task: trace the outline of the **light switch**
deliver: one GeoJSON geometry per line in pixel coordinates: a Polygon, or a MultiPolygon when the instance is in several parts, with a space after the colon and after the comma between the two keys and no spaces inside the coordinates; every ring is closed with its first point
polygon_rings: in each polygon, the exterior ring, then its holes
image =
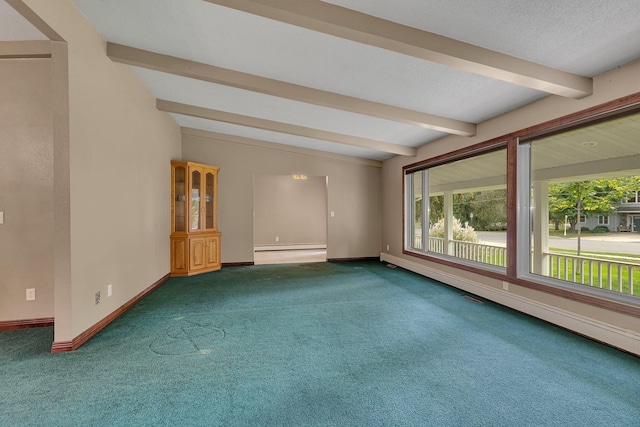
{"type": "Polygon", "coordinates": [[[3,224],[4,222],[4,212],[0,212],[0,224],[3,224]]]}

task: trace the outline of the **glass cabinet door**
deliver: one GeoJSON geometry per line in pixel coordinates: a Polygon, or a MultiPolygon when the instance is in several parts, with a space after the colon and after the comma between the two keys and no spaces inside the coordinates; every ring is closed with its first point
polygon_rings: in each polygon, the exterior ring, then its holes
{"type": "Polygon", "coordinates": [[[174,198],[175,196],[174,205],[174,223],[175,231],[186,231],[185,226],[186,226],[185,219],[186,209],[185,211],[186,195],[185,191],[186,187],[186,171],[184,166],[177,166],[174,170],[174,198]]]}
{"type": "Polygon", "coordinates": [[[206,188],[205,203],[206,203],[205,208],[206,213],[205,224],[205,229],[215,229],[215,224],[214,217],[215,213],[214,209],[215,209],[214,201],[215,199],[214,195],[215,183],[215,175],[211,172],[207,172],[205,175],[205,184],[206,188]]]}
{"type": "Polygon", "coordinates": [[[190,228],[192,231],[201,229],[200,217],[201,209],[201,172],[198,170],[193,170],[191,174],[191,211],[190,222],[191,220],[190,228]]]}

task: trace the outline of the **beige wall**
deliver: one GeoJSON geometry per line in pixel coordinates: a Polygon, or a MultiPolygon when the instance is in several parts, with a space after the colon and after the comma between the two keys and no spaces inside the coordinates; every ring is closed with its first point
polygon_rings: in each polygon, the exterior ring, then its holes
{"type": "MultiPolygon", "coordinates": [[[[450,136],[421,147],[417,157],[397,157],[385,162],[382,169],[371,163],[263,144],[244,144],[191,135],[180,136],[179,128],[169,116],[156,110],[154,99],[126,66],[112,62],[105,56],[105,43],[69,0],[23,0],[27,5],[68,43],[68,63],[66,45],[54,48],[53,73],[53,151],[55,248],[54,263],[56,341],[71,340],[109,314],[169,271],[169,160],[181,158],[220,166],[219,225],[222,234],[222,262],[253,261],[253,175],[289,175],[294,173],[328,177],[328,210],[335,212],[335,218],[328,218],[328,258],[375,256],[388,244],[390,255],[445,272],[451,277],[471,281],[498,289],[502,283],[473,274],[445,268],[402,254],[402,166],[599,104],[640,90],[640,63],[629,66],[596,78],[594,94],[581,100],[565,99],[553,96],[478,126],[478,135],[472,138],[450,136]],[[102,303],[96,306],[93,299],[97,291],[102,292],[102,303]],[[106,297],[106,285],[113,284],[114,296],[106,297]],[[68,244],[67,254],[57,248],[68,244]],[[69,264],[69,277],[65,277],[65,264],[69,264]]],[[[551,305],[634,331],[640,331],[640,320],[514,286],[509,292],[529,300],[551,305]]],[[[20,311],[20,318],[45,317],[52,307],[33,314],[20,311]]],[[[6,223],[0,229],[7,230],[15,218],[7,211],[6,223]]],[[[39,266],[44,271],[53,268],[49,265],[39,266]]]]}
{"type": "MultiPolygon", "coordinates": [[[[594,94],[581,100],[566,99],[555,96],[551,96],[540,101],[479,125],[477,136],[470,138],[450,136],[425,145],[419,149],[417,158],[397,157],[384,162],[382,178],[383,186],[383,233],[382,244],[390,246],[390,250],[383,252],[399,259],[445,272],[455,286],[456,278],[464,279],[489,286],[496,289],[502,289],[502,282],[452,268],[448,268],[413,257],[402,254],[402,216],[403,210],[402,189],[403,181],[402,170],[403,166],[519,130],[619,98],[640,91],[640,63],[635,63],[597,77],[594,82],[594,94]]],[[[640,332],[640,319],[596,308],[543,293],[511,285],[509,292],[532,301],[549,305],[629,330],[640,332]]]]}
{"type": "Polygon", "coordinates": [[[2,59],[0,63],[0,211],[4,212],[5,222],[0,227],[0,321],[45,318],[54,317],[53,248],[53,169],[51,63],[51,59],[2,59]],[[34,288],[36,292],[36,301],[26,301],[26,288],[34,288]]]}
{"type": "Polygon", "coordinates": [[[254,242],[256,246],[267,245],[326,244],[327,236],[327,177],[310,176],[305,179],[293,179],[291,175],[255,175],[254,180],[254,242]]]}
{"type": "Polygon", "coordinates": [[[222,233],[222,262],[253,262],[253,175],[281,175],[304,174],[308,176],[328,176],[328,211],[335,211],[335,217],[328,218],[327,241],[327,258],[341,258],[378,256],[380,252],[381,214],[380,168],[375,163],[314,153],[309,150],[296,150],[273,144],[243,144],[184,134],[182,148],[183,159],[220,166],[219,191],[219,228],[222,233]]]}
{"type": "MultiPolygon", "coordinates": [[[[157,111],[154,99],[127,66],[111,62],[105,55],[106,43],[69,0],[25,0],[26,4],[68,43],[68,82],[57,80],[53,84],[68,85],[68,126],[70,229],[70,284],[56,283],[56,293],[60,289],[62,295],[56,295],[56,341],[67,341],[77,336],[169,272],[170,188],[170,159],[180,159],[180,129],[168,115],[157,111]],[[95,306],[94,299],[97,291],[102,293],[102,302],[95,306]],[[107,297],[107,284],[113,284],[113,297],[107,297]]],[[[56,189],[56,203],[65,199],[63,189],[56,189]]],[[[65,207],[61,206],[55,211],[64,213],[65,207]]],[[[56,176],[64,176],[64,171],[56,171],[56,176]]],[[[58,153],[64,153],[66,147],[59,147],[58,153]]]]}

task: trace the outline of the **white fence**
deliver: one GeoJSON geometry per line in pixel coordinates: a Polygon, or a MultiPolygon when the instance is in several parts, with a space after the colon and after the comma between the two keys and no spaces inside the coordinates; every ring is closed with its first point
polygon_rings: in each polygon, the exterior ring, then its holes
{"type": "MultiPolygon", "coordinates": [[[[640,295],[640,265],[622,261],[606,260],[587,257],[545,252],[544,256],[547,269],[540,274],[562,280],[632,295],[640,295]]],[[[505,247],[462,241],[450,241],[449,251],[445,251],[445,244],[443,238],[430,237],[428,241],[429,251],[436,253],[445,254],[464,259],[503,267],[507,267],[507,256],[505,247]]],[[[416,249],[422,249],[422,240],[419,236],[414,243],[416,249]]]]}
{"type": "MultiPolygon", "coordinates": [[[[631,295],[640,295],[640,264],[634,264],[629,262],[599,259],[595,258],[546,252],[544,254],[546,266],[546,270],[541,272],[542,275],[566,281],[599,288],[631,295]]],[[[503,267],[507,267],[507,251],[505,247],[488,245],[478,243],[466,242],[455,240],[450,242],[449,250],[445,252],[444,238],[429,237],[429,251],[441,254],[445,254],[465,259],[503,267]]]]}
{"type": "Polygon", "coordinates": [[[572,282],[633,295],[638,293],[638,289],[634,290],[634,287],[640,288],[640,265],[631,263],[617,261],[597,259],[588,257],[568,255],[553,253],[545,253],[547,260],[548,272],[544,272],[550,277],[572,282]]]}
{"type": "MultiPolygon", "coordinates": [[[[478,243],[454,240],[450,242],[450,249],[447,254],[460,258],[489,264],[504,267],[506,267],[507,260],[505,247],[489,245],[478,243]]],[[[429,239],[429,251],[437,253],[445,254],[444,239],[431,237],[429,239]]]]}

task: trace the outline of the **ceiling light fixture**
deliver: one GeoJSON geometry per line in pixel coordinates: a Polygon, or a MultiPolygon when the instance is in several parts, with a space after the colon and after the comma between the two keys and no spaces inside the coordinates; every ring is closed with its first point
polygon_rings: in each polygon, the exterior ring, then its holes
{"type": "Polygon", "coordinates": [[[305,175],[292,175],[292,179],[297,180],[306,180],[307,178],[307,176],[305,175]]]}

